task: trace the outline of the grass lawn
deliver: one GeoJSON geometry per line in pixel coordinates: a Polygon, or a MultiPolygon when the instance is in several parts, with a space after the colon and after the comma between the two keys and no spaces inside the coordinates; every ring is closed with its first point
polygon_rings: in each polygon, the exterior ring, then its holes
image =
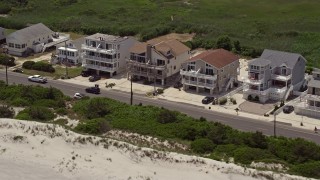
{"type": "Polygon", "coordinates": [[[216,40],[219,35],[227,35],[233,40],[239,40],[242,46],[246,46],[264,49],[266,48],[300,53],[308,59],[308,65],[320,67],[319,59],[320,37],[320,25],[319,21],[320,13],[319,9],[320,5],[319,0],[246,0],[191,0],[187,1],[177,0],[107,0],[97,0],[93,1],[87,0],[68,1],[62,0],[29,0],[27,7],[11,12],[12,16],[7,17],[6,21],[0,17],[0,25],[13,24],[22,24],[43,22],[54,30],[69,32],[76,32],[82,34],[91,34],[96,32],[125,35],[140,35],[140,37],[149,37],[170,32],[188,33],[195,32],[199,36],[212,40],[216,40]],[[63,2],[76,2],[64,5],[63,2]]]}
{"type": "MultiPolygon", "coordinates": [[[[58,66],[54,66],[55,70],[55,72],[54,73],[50,73],[41,71],[25,69],[23,69],[24,73],[24,74],[33,75],[38,74],[42,76],[49,77],[53,77],[51,78],[57,79],[66,74],[66,70],[65,66],[61,66],[57,65],[58,66]]],[[[84,69],[81,67],[68,67],[68,73],[69,77],[73,78],[74,77],[79,76],[81,72],[84,69]]]]}

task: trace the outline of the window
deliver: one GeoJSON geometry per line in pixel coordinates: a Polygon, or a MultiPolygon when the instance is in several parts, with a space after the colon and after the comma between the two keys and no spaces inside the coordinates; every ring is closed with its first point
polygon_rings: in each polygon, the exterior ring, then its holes
{"type": "Polygon", "coordinates": [[[22,48],[25,48],[25,44],[22,44],[22,48]]]}
{"type": "Polygon", "coordinates": [[[174,66],[174,70],[176,70],[176,66],[174,66]]]}
{"type": "Polygon", "coordinates": [[[118,53],[118,60],[120,57],[120,53],[118,53]]]}
{"type": "Polygon", "coordinates": [[[9,43],[9,47],[12,47],[13,49],[14,45],[13,43],[9,43]]]}
{"type": "Polygon", "coordinates": [[[117,47],[118,51],[120,49],[120,45],[118,45],[117,47]]]}
{"type": "Polygon", "coordinates": [[[19,44],[15,44],[15,48],[20,49],[21,47],[21,45],[19,44]]]}

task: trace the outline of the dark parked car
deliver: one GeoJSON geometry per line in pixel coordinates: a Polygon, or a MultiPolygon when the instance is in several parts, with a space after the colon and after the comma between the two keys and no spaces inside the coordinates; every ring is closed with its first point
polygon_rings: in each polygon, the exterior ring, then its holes
{"type": "Polygon", "coordinates": [[[84,90],[88,93],[99,94],[100,92],[99,84],[98,86],[97,84],[93,87],[89,87],[84,90]]]}
{"type": "Polygon", "coordinates": [[[90,82],[94,82],[101,79],[101,76],[95,75],[91,76],[90,76],[89,80],[90,82]]]}
{"type": "Polygon", "coordinates": [[[294,107],[291,105],[287,105],[283,108],[283,112],[287,114],[289,114],[294,111],[294,107]]]}
{"type": "Polygon", "coordinates": [[[202,101],[202,104],[208,104],[214,101],[214,97],[207,97],[209,96],[205,97],[202,101]]]}
{"type": "Polygon", "coordinates": [[[88,71],[82,71],[80,75],[83,77],[89,77],[90,76],[90,72],[88,71]]]}
{"type": "Polygon", "coordinates": [[[23,69],[19,68],[15,68],[11,71],[19,73],[23,73],[23,69]]]}

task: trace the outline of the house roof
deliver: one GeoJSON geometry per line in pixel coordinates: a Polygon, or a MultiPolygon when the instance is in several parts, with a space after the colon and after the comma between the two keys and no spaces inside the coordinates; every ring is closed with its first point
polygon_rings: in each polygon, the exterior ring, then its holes
{"type": "Polygon", "coordinates": [[[191,58],[189,61],[193,61],[202,60],[211,65],[215,67],[220,69],[220,68],[224,67],[229,64],[234,62],[235,61],[239,60],[239,57],[231,52],[223,49],[213,49],[215,50],[210,50],[203,52],[202,53],[191,58]]]}
{"type": "Polygon", "coordinates": [[[97,40],[100,41],[115,42],[120,42],[126,39],[128,39],[128,37],[123,37],[111,35],[105,34],[97,33],[86,37],[85,39],[97,40]]]}
{"type": "Polygon", "coordinates": [[[163,55],[167,57],[167,52],[170,51],[172,55],[176,57],[177,56],[190,50],[191,49],[179,41],[174,39],[173,40],[165,41],[154,41],[156,40],[148,41],[145,43],[139,42],[134,45],[130,50],[131,53],[141,54],[146,52],[147,46],[149,44],[153,46],[155,50],[159,52],[163,55]]]}
{"type": "Polygon", "coordinates": [[[265,65],[271,64],[271,61],[266,59],[260,58],[255,58],[257,59],[250,60],[248,63],[248,65],[263,66],[267,66],[265,65]]]}
{"type": "Polygon", "coordinates": [[[295,53],[284,52],[280,51],[265,49],[262,54],[260,58],[267,59],[271,61],[271,66],[272,68],[282,66],[284,65],[292,69],[299,60],[303,60],[306,61],[304,57],[302,55],[295,53]]]}
{"type": "Polygon", "coordinates": [[[38,24],[33,25],[20,30],[18,30],[8,35],[7,39],[12,38],[13,38],[26,41],[27,40],[39,37],[39,35],[44,35],[51,34],[55,33],[53,31],[43,24],[42,23],[38,23],[38,24]]]}
{"type": "Polygon", "coordinates": [[[147,43],[141,42],[137,42],[136,44],[131,47],[129,51],[132,53],[139,54],[145,53],[146,51],[147,43]]]}

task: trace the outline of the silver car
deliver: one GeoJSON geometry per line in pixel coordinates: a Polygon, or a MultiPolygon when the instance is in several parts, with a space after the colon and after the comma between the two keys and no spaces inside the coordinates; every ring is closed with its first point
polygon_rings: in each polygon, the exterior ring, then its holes
{"type": "Polygon", "coordinates": [[[29,76],[28,79],[29,81],[41,83],[46,83],[47,81],[47,79],[46,78],[41,76],[42,75],[32,75],[34,76],[29,76]]]}

